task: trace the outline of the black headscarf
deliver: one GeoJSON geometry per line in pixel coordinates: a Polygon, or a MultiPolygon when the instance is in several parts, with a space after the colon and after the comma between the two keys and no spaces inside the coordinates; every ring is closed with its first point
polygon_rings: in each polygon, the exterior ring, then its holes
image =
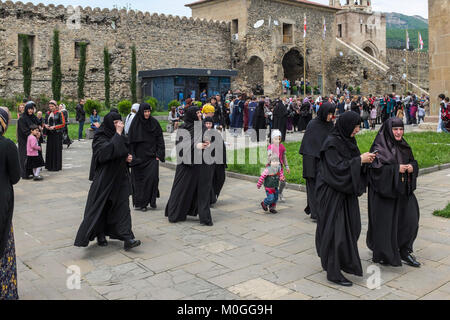
{"type": "Polygon", "coordinates": [[[318,112],[318,116],[308,124],[305,134],[303,138],[299,153],[303,155],[307,155],[315,157],[320,159],[320,153],[321,147],[324,141],[333,129],[333,121],[327,122],[328,114],[332,113],[334,114],[335,110],[334,106],[330,103],[326,102],[319,108],[318,112]]]}
{"type": "Polygon", "coordinates": [[[35,103],[32,101],[31,101],[27,103],[25,107],[24,112],[21,116],[21,118],[23,117],[27,125],[29,126],[33,124],[38,124],[38,120],[35,114],[34,113],[35,103]],[[29,110],[32,109],[33,111],[34,112],[30,115],[28,114],[28,110],[29,110]]]}
{"type": "Polygon", "coordinates": [[[197,112],[201,110],[197,107],[195,106],[191,106],[186,110],[183,121],[184,120],[185,127],[187,130],[187,127],[193,126],[195,121],[199,121],[198,120],[197,112]]]}
{"type": "Polygon", "coordinates": [[[395,118],[390,118],[383,124],[378,133],[370,150],[371,152],[378,150],[379,152],[376,159],[372,164],[371,167],[375,168],[379,168],[384,165],[395,164],[406,164],[413,160],[414,160],[413,154],[411,148],[404,138],[400,141],[396,140],[393,133],[393,128],[404,127],[403,119],[395,118]]]}
{"type": "Polygon", "coordinates": [[[284,104],[283,101],[279,100],[276,105],[273,112],[273,115],[281,118],[284,117],[286,117],[288,114],[287,108],[284,104]]]}
{"type": "Polygon", "coordinates": [[[157,120],[151,116],[145,120],[144,111],[149,110],[151,111],[151,106],[147,103],[142,103],[139,108],[138,112],[131,124],[128,135],[129,137],[129,142],[132,143],[140,142],[148,140],[148,135],[155,135],[159,134],[158,131],[161,127],[157,124],[157,120]]]}
{"type": "Polygon", "coordinates": [[[9,123],[9,115],[7,111],[1,108],[0,109],[0,122],[1,130],[0,134],[3,135],[5,134],[9,123]]]}
{"type": "Polygon", "coordinates": [[[120,114],[112,111],[111,112],[107,114],[104,118],[103,122],[96,133],[96,135],[103,134],[109,138],[112,138],[116,132],[116,129],[114,123],[115,120],[122,120],[120,114]]]}
{"type": "Polygon", "coordinates": [[[361,155],[357,143],[356,138],[351,136],[356,126],[361,124],[361,119],[359,114],[354,112],[346,112],[337,119],[336,124],[332,132],[332,136],[338,139],[336,140],[341,141],[342,147],[338,146],[338,151],[342,154],[348,156],[352,158],[361,155]]]}

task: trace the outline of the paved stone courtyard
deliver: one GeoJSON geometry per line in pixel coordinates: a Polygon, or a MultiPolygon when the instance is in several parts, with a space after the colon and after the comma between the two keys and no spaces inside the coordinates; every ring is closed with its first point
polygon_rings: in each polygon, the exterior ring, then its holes
{"type": "Polygon", "coordinates": [[[64,149],[64,167],[61,173],[43,172],[45,182],[21,181],[15,188],[14,227],[17,253],[19,294],[22,299],[248,299],[450,299],[450,220],[432,216],[433,210],[442,208],[447,204],[450,187],[450,169],[419,177],[417,194],[421,211],[421,227],[415,245],[416,256],[423,265],[419,270],[406,266],[398,268],[381,266],[382,288],[370,290],[366,285],[371,255],[365,244],[367,225],[367,203],[365,195],[360,199],[363,229],[359,243],[360,253],[365,273],[363,278],[348,276],[356,284],[349,288],[335,286],[327,281],[315,251],[314,237],[316,225],[303,213],[307,194],[290,190],[285,191],[286,201],[278,206],[280,213],[276,215],[263,214],[259,205],[264,196],[264,191],[258,191],[254,183],[228,178],[221,197],[212,212],[214,227],[202,227],[194,217],[184,223],[170,224],[164,216],[164,210],[172,184],[174,171],[160,168],[160,185],[161,197],[158,201],[158,209],[144,213],[132,210],[133,232],[144,244],[130,252],[124,252],[122,242],[110,240],[108,248],[100,248],[94,242],[87,248],[75,248],[73,242],[82,217],[89,187],[88,175],[91,156],[91,141],[75,142],[68,150],[64,149]],[[66,284],[68,277],[67,266],[78,265],[81,269],[81,290],[69,290],[66,284]]]}

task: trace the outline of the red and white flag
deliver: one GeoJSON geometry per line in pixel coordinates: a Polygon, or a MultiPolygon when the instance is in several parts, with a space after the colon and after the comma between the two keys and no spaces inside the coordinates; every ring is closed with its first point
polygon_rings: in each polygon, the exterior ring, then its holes
{"type": "Polygon", "coordinates": [[[419,33],[419,38],[420,46],[420,50],[423,50],[424,44],[423,39],[420,32],[419,33]]]}
{"type": "Polygon", "coordinates": [[[326,21],[324,17],[323,22],[323,40],[327,39],[326,38],[326,21]]]}
{"type": "Polygon", "coordinates": [[[304,33],[303,37],[306,38],[307,25],[306,14],[304,16],[304,33]]]}
{"type": "Polygon", "coordinates": [[[410,46],[410,42],[408,30],[406,30],[406,49],[409,50],[410,46]]]}

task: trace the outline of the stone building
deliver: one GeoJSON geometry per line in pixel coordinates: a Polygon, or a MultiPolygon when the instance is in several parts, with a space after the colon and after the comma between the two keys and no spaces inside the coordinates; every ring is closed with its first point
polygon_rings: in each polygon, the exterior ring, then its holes
{"type": "MultiPolygon", "coordinates": [[[[362,94],[381,94],[392,91],[401,92],[407,88],[403,77],[404,53],[398,50],[386,50],[385,31],[385,20],[382,14],[373,12],[369,0],[351,0],[343,4],[337,0],[331,0],[328,6],[305,0],[202,0],[186,5],[192,9],[192,18],[168,16],[132,11],[67,7],[6,1],[0,2],[0,96],[11,96],[22,93],[21,48],[18,40],[20,34],[29,34],[33,60],[32,95],[51,94],[52,48],[53,29],[59,29],[63,79],[62,95],[66,97],[76,97],[80,42],[87,42],[86,97],[104,100],[103,48],[107,46],[111,59],[110,75],[112,101],[130,97],[131,46],[135,44],[137,51],[137,65],[140,77],[140,95],[164,96],[164,104],[169,99],[199,93],[203,88],[212,93],[223,91],[228,87],[248,91],[261,87],[266,95],[274,96],[282,93],[281,81],[285,78],[293,80],[302,78],[306,68],[306,77],[313,86],[321,87],[325,83],[324,93],[334,92],[336,79],[355,88],[360,86],[362,94]],[[303,37],[304,17],[308,23],[306,41],[303,37]],[[322,39],[324,20],[326,24],[325,40],[322,39]]],[[[422,76],[419,86],[426,90],[428,86],[427,54],[410,53],[410,89],[417,92],[421,90],[414,81],[414,74],[417,70],[417,61],[421,61],[422,76]]]]}
{"type": "Polygon", "coordinates": [[[434,115],[438,115],[439,106],[437,96],[442,93],[449,97],[450,94],[450,36],[448,18],[450,15],[450,8],[448,0],[428,0],[429,10],[429,36],[430,46],[429,44],[430,64],[429,77],[431,90],[430,91],[432,106],[431,110],[434,115]]]}

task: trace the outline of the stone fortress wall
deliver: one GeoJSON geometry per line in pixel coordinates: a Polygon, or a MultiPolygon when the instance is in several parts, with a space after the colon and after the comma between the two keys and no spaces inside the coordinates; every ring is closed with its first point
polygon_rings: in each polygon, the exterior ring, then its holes
{"type": "Polygon", "coordinates": [[[43,94],[51,96],[52,47],[53,30],[57,28],[60,32],[60,48],[63,78],[62,91],[63,96],[76,97],[77,89],[78,60],[75,56],[75,43],[81,41],[88,42],[85,92],[87,97],[104,100],[104,82],[103,49],[107,45],[111,58],[110,76],[111,80],[111,99],[116,100],[130,97],[131,45],[136,45],[138,70],[174,68],[200,68],[231,69],[230,49],[230,23],[182,17],[153,14],[122,10],[79,8],[79,16],[72,7],[35,5],[8,1],[4,2],[0,1],[0,96],[11,96],[23,93],[22,72],[18,59],[18,34],[34,35],[33,56],[32,96],[43,94]]]}
{"type": "MultiPolygon", "coordinates": [[[[33,70],[32,95],[51,94],[52,48],[53,29],[60,29],[60,46],[63,76],[62,93],[64,97],[76,97],[77,87],[78,60],[75,55],[76,42],[88,42],[85,93],[88,98],[104,100],[104,82],[103,49],[106,45],[110,53],[111,100],[130,98],[131,45],[137,45],[137,71],[156,69],[179,68],[238,69],[238,76],[232,83],[233,89],[250,90],[257,83],[263,84],[265,95],[281,95],[281,84],[286,68],[282,65],[286,63],[292,68],[292,59],[300,58],[306,62],[307,76],[313,86],[320,85],[319,79],[322,74],[322,21],[326,19],[327,31],[324,49],[325,67],[325,93],[334,92],[334,85],[337,78],[355,88],[360,85],[362,94],[381,94],[394,91],[401,93],[406,89],[401,77],[405,72],[404,51],[387,49],[385,59],[382,53],[379,58],[391,68],[386,73],[337,41],[336,9],[288,0],[228,0],[214,2],[213,10],[205,4],[204,8],[193,9],[193,18],[161,15],[115,9],[77,8],[68,7],[5,1],[0,0],[0,96],[12,96],[22,93],[22,69],[19,65],[19,52],[18,34],[33,35],[33,70]],[[303,58],[303,19],[306,12],[308,25],[306,60],[303,58]],[[292,40],[283,41],[283,24],[290,24],[292,28],[292,40]],[[233,30],[232,21],[235,13],[239,19],[239,30],[233,30]],[[294,51],[299,55],[287,60],[286,56],[294,51]],[[221,5],[229,5],[230,10],[219,10],[221,5]],[[255,23],[262,20],[264,24],[255,29],[255,23]],[[232,36],[237,32],[238,38],[232,36]]],[[[428,53],[420,53],[421,69],[420,86],[428,89],[428,53]]],[[[417,83],[417,53],[409,52],[409,75],[412,82],[417,83]]],[[[298,78],[303,77],[303,65],[299,63],[296,67],[298,78]]]]}

